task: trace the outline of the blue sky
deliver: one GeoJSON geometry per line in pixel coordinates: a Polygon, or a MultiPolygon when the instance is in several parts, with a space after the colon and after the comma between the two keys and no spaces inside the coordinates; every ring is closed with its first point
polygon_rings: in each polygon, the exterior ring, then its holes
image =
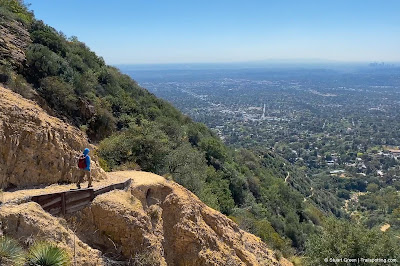
{"type": "Polygon", "coordinates": [[[52,1],[48,0],[25,0],[38,18],[69,36],[76,36],[110,64],[175,63],[212,62],[234,62],[271,60],[324,60],[362,62],[378,61],[393,62],[400,62],[400,1],[396,0],[278,0],[272,1],[240,0],[115,0],[111,1],[77,0],[52,1]]]}

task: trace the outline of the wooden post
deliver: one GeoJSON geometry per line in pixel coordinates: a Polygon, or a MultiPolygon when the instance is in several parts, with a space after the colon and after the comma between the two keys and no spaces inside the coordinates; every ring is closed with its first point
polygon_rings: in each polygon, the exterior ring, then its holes
{"type": "Polygon", "coordinates": [[[92,202],[95,196],[94,195],[94,189],[91,189],[90,192],[90,196],[92,202]]]}
{"type": "Polygon", "coordinates": [[[66,213],[66,204],[65,193],[64,191],[61,195],[61,206],[62,214],[65,215],[66,213]]]}

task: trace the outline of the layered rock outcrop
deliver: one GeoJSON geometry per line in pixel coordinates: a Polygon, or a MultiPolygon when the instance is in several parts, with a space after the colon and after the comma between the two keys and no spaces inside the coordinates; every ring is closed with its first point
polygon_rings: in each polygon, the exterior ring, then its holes
{"type": "Polygon", "coordinates": [[[72,261],[76,261],[75,265],[88,266],[95,266],[107,265],[100,251],[93,249],[74,235],[73,228],[70,228],[65,220],[54,217],[44,211],[37,203],[30,202],[18,205],[6,205],[0,206],[0,235],[7,235],[19,240],[24,246],[28,246],[34,243],[34,241],[49,241],[56,244],[60,247],[66,249],[70,255],[72,261]]]}
{"type": "MultiPolygon", "coordinates": [[[[0,86],[0,189],[15,187],[20,187],[43,184],[48,184],[60,182],[74,182],[78,174],[77,161],[77,157],[84,147],[95,148],[88,143],[85,134],[78,129],[56,118],[49,115],[35,103],[26,99],[15,93],[0,86]]],[[[105,177],[105,173],[99,166],[92,151],[92,175],[96,179],[105,177]]]]}
{"type": "Polygon", "coordinates": [[[7,65],[11,64],[15,68],[21,67],[25,60],[25,50],[31,42],[30,35],[24,26],[20,22],[13,20],[5,20],[4,18],[0,18],[0,65],[7,65]]]}

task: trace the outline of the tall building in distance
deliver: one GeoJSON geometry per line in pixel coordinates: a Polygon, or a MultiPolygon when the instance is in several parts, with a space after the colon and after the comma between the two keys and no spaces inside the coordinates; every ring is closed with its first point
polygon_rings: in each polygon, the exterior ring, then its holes
{"type": "Polygon", "coordinates": [[[265,118],[265,111],[266,107],[265,102],[263,108],[263,113],[261,117],[262,120],[266,119],[265,118]]]}

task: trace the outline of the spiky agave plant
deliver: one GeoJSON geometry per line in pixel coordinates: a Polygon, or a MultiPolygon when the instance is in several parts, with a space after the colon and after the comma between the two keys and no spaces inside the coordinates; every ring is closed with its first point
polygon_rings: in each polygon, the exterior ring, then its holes
{"type": "Polygon", "coordinates": [[[1,236],[0,239],[0,265],[22,265],[24,261],[24,251],[17,241],[9,237],[5,236],[1,236]]]}
{"type": "Polygon", "coordinates": [[[55,245],[51,243],[45,242],[36,242],[29,250],[27,260],[27,264],[31,266],[66,266],[70,265],[70,259],[68,253],[64,249],[60,248],[55,245]]]}

